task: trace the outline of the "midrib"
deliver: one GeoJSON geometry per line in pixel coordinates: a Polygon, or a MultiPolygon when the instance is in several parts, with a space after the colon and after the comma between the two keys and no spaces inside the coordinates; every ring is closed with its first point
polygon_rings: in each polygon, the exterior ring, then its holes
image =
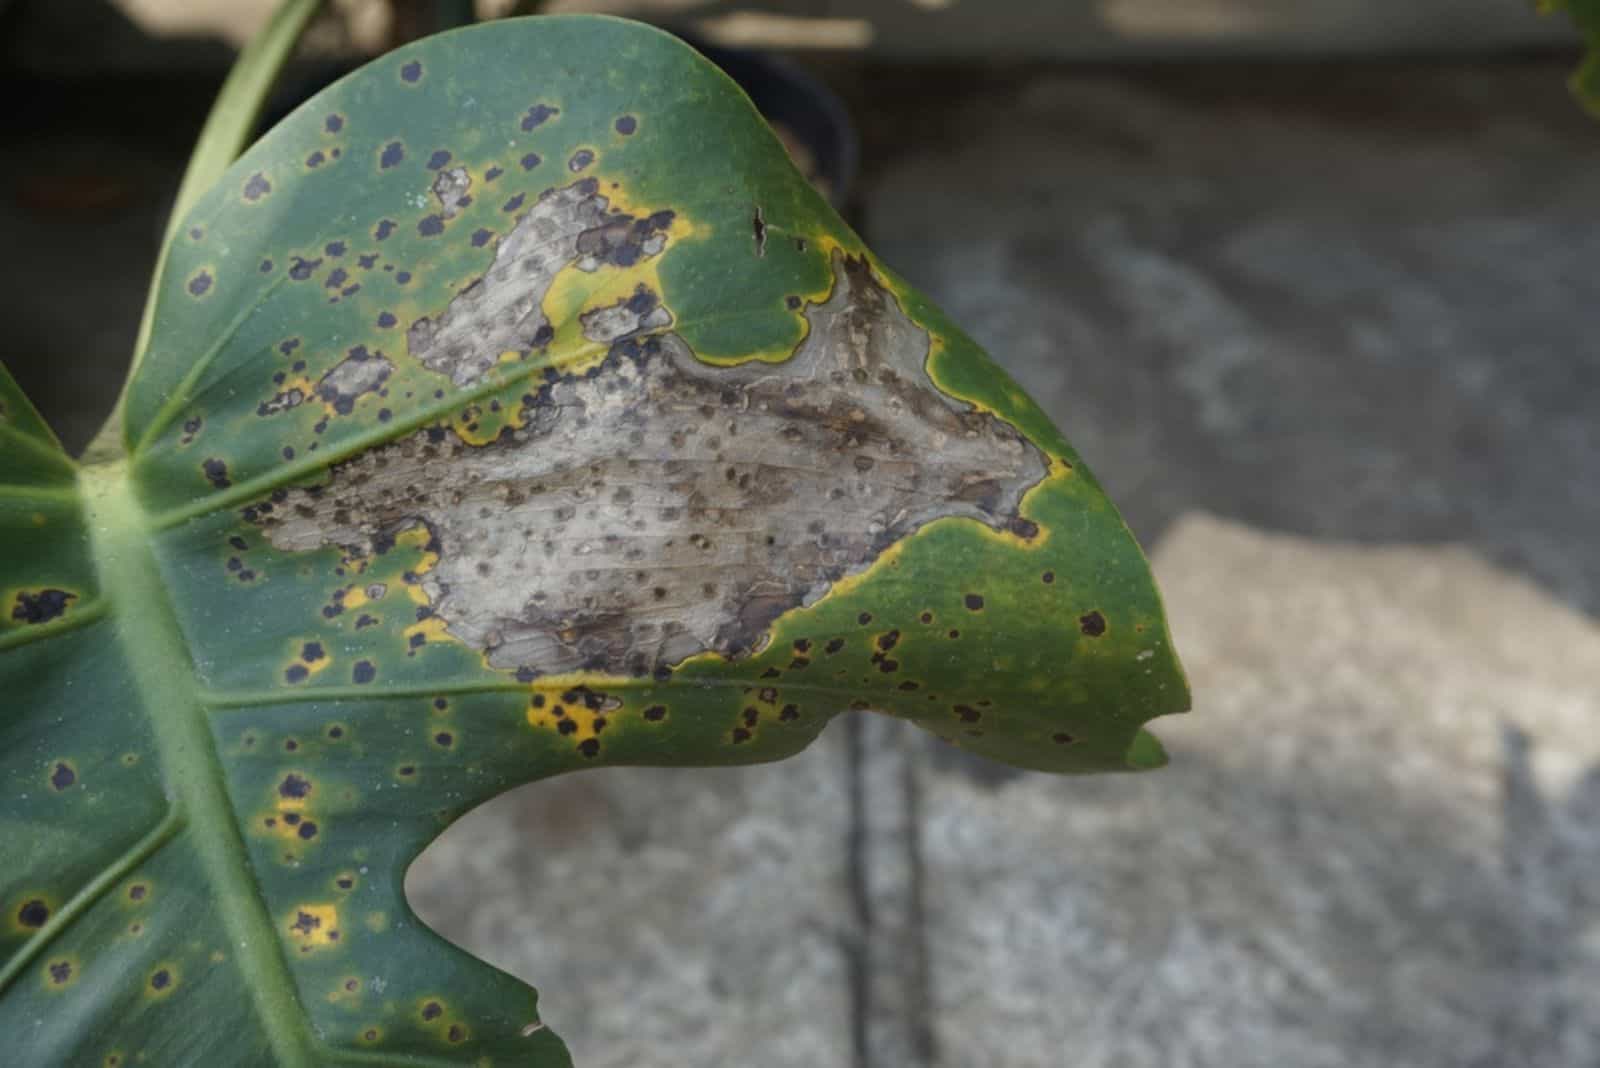
{"type": "Polygon", "coordinates": [[[124,461],[84,467],[79,473],[94,560],[120,645],[132,672],[141,705],[151,721],[167,784],[201,863],[207,886],[229,939],[229,950],[251,995],[278,1064],[284,1068],[312,1068],[317,1063],[303,1013],[273,923],[251,874],[250,860],[226,790],[191,658],[149,542],[147,516],[134,494],[124,461]]]}

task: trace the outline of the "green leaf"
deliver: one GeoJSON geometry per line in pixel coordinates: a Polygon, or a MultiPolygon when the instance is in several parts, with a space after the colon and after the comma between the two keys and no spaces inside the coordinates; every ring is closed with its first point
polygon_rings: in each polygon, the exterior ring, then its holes
{"type": "Polygon", "coordinates": [[[6,939],[0,1023],[36,1064],[568,1064],[565,1048],[538,1020],[534,992],[422,929],[401,894],[405,867],[454,817],[513,785],[594,766],[748,764],[798,753],[842,710],[870,709],[909,720],[960,746],[1024,767],[1073,772],[1150,768],[1165,758],[1142,724],[1189,699],[1144,558],[1111,504],[1050,421],[968,338],[875,258],[792,168],[782,147],[735,86],[673,37],[618,19],[550,17],[468,27],[390,54],[320,94],[252,148],[198,200],[166,252],[147,354],[124,396],[125,459],[72,467],[6,379],[0,491],[0,682],[8,692],[0,760],[8,832],[0,840],[0,937],[6,939]]]}
{"type": "Polygon", "coordinates": [[[1600,0],[1539,0],[1540,11],[1547,13],[1566,11],[1584,38],[1587,51],[1584,60],[1570,78],[1568,84],[1575,97],[1592,113],[1600,118],[1600,0]]]}

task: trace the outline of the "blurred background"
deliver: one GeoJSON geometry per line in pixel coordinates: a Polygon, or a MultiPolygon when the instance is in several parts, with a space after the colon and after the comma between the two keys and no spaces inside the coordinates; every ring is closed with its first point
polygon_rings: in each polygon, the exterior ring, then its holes
{"type": "MultiPolygon", "coordinates": [[[[1571,26],[1516,0],[771,0],[765,3],[554,1],[546,9],[632,13],[689,34],[741,80],[871,246],[950,311],[1048,409],[1095,470],[1154,559],[1196,698],[1193,715],[1155,724],[1174,761],[1155,775],[1072,780],[1012,772],[948,748],[898,722],[844,716],[804,755],[773,767],[707,771],[603,770],[518,790],[470,814],[423,855],[407,885],[421,916],[470,950],[541,987],[543,1014],[586,1068],[748,1065],[764,1068],[1568,1068],[1600,1064],[1600,204],[1600,127],[1564,89],[1580,43],[1571,26]]],[[[73,449],[84,445],[115,397],[176,178],[233,51],[271,10],[271,0],[0,0],[0,273],[6,361],[73,449]]],[[[344,69],[473,5],[344,0],[315,29],[282,87],[280,112],[344,69]]]]}

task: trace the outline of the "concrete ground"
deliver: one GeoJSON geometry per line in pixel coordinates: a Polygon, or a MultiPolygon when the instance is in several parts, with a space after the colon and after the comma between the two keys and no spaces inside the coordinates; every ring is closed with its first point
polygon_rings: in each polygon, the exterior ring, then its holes
{"type": "MultiPolygon", "coordinates": [[[[893,722],[848,716],[803,756],[771,767],[716,771],[607,770],[518,790],[462,819],[412,870],[412,899],[448,936],[542,988],[542,1011],[586,1068],[749,1065],[764,1068],[1561,1068],[1600,1063],[1600,539],[1600,346],[1600,132],[1562,94],[1563,65],[1479,63],[982,72],[963,67],[835,71],[864,125],[863,227],[873,246],[943,304],[1054,413],[1152,551],[1196,697],[1192,716],[1158,724],[1173,766],[1150,776],[1068,780],[1014,773],[952,752],[893,722]]],[[[13,118],[0,232],[13,268],[3,288],[13,366],[80,441],[137,317],[142,276],[184,132],[137,130],[116,94],[97,93],[89,127],[13,118]],[[37,176],[75,175],[75,200],[37,176]]],[[[199,114],[192,87],[172,86],[166,115],[199,114]]]]}

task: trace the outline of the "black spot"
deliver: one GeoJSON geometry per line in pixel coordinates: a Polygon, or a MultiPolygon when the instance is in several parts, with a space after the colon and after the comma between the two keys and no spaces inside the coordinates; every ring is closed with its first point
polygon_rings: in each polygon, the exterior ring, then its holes
{"type": "Polygon", "coordinates": [[[786,306],[791,310],[797,310],[802,306],[802,301],[799,296],[791,295],[786,298],[786,306]]]}
{"type": "Polygon", "coordinates": [[[69,606],[69,602],[76,599],[77,595],[58,589],[48,588],[32,593],[24,591],[18,593],[10,615],[13,620],[31,625],[41,624],[60,617],[69,606]]]}
{"type": "Polygon", "coordinates": [[[652,722],[657,722],[661,720],[665,717],[667,710],[665,706],[657,704],[646,708],[643,713],[645,719],[652,722]]]}
{"type": "Polygon", "coordinates": [[[973,611],[979,611],[983,609],[984,605],[984,599],[981,595],[973,594],[967,594],[963,600],[967,609],[973,611]]]}
{"type": "Polygon", "coordinates": [[[444,222],[442,217],[436,214],[432,214],[425,217],[418,223],[417,228],[419,235],[426,237],[437,236],[444,231],[444,222]]]}
{"type": "Polygon", "coordinates": [[[443,697],[434,698],[433,707],[437,710],[444,711],[448,706],[448,700],[443,697]]]}
{"type": "Polygon", "coordinates": [[[1053,584],[1055,580],[1055,575],[1053,571],[1047,571],[1042,574],[1041,579],[1044,584],[1053,584]]]}
{"type": "Polygon", "coordinates": [[[308,796],[313,788],[312,784],[300,774],[288,773],[279,785],[278,790],[279,795],[285,798],[296,799],[303,799],[308,796]]]}
{"type": "Polygon", "coordinates": [[[260,261],[259,268],[260,273],[268,273],[272,271],[274,264],[270,258],[267,258],[260,261]]]}
{"type": "Polygon", "coordinates": [[[315,270],[321,264],[321,259],[307,260],[299,256],[294,256],[288,272],[291,279],[297,281],[304,281],[311,277],[315,270]]]}
{"type": "Polygon", "coordinates": [[[840,638],[833,638],[825,645],[824,650],[828,655],[834,655],[843,649],[846,643],[844,639],[840,638]]]}
{"type": "Polygon", "coordinates": [[[316,168],[326,161],[326,155],[320,150],[315,150],[305,160],[306,166],[310,168],[316,168]]]}
{"type": "Polygon", "coordinates": [[[530,152],[521,157],[520,164],[523,170],[528,171],[538,166],[542,162],[542,158],[536,153],[530,152]]]}
{"type": "Polygon", "coordinates": [[[421,79],[423,69],[420,61],[414,60],[403,65],[400,71],[400,76],[403,81],[414,84],[421,79]]]}
{"type": "Polygon", "coordinates": [[[466,1036],[464,1029],[459,1025],[453,1024],[448,1027],[446,1036],[448,1041],[452,1043],[458,1043],[464,1040],[466,1036]]]}
{"type": "Polygon", "coordinates": [[[272,188],[270,181],[266,179],[262,172],[254,172],[246,182],[243,188],[243,195],[246,200],[254,202],[269,194],[272,188]]]}
{"type": "Polygon", "coordinates": [[[959,704],[954,706],[955,712],[962,722],[969,723],[973,723],[978,722],[981,718],[981,713],[976,709],[964,704],[959,704]]]}
{"type": "Polygon", "coordinates": [[[325,130],[330,133],[337,133],[343,128],[344,120],[342,116],[338,114],[331,114],[326,117],[324,125],[325,130]]]}
{"type": "Polygon", "coordinates": [[[388,311],[385,311],[380,313],[376,320],[377,324],[380,328],[386,329],[394,327],[397,323],[396,317],[388,311]]]}
{"type": "Polygon", "coordinates": [[[332,725],[327,729],[326,733],[329,738],[333,740],[337,740],[342,738],[344,734],[344,728],[339,725],[332,725]]]}
{"type": "Polygon", "coordinates": [[[203,474],[214,487],[220,489],[229,487],[231,483],[224,461],[214,458],[204,460],[201,466],[203,474]]]}
{"type": "Polygon", "coordinates": [[[615,120],[614,127],[617,132],[625,136],[631,135],[637,130],[637,121],[635,117],[631,115],[624,115],[619,117],[615,120]]]}
{"type": "Polygon", "coordinates": [[[23,903],[18,912],[17,917],[20,925],[30,928],[37,928],[42,926],[49,918],[51,911],[44,901],[37,899],[32,899],[23,903]]]}
{"type": "Polygon", "coordinates": [[[498,166],[491,166],[485,173],[484,178],[486,183],[495,181],[505,172],[498,166]]]}
{"type": "Polygon", "coordinates": [[[410,777],[415,775],[416,769],[414,765],[403,765],[397,769],[398,774],[403,777],[410,777]]]}
{"type": "Polygon", "coordinates": [[[337,888],[344,890],[351,890],[354,886],[354,879],[349,876],[340,876],[335,881],[337,888]]]}
{"type": "Polygon", "coordinates": [[[356,629],[360,629],[377,624],[380,620],[368,614],[363,614],[356,620],[356,629]]]}
{"type": "Polygon", "coordinates": [[[494,236],[494,232],[485,228],[480,228],[473,233],[471,240],[473,247],[481,247],[488,243],[494,236]]]}
{"type": "Polygon", "coordinates": [[[376,666],[367,660],[359,660],[354,666],[352,672],[352,679],[357,684],[366,684],[372,682],[376,676],[376,666]]]}
{"type": "Polygon", "coordinates": [[[747,741],[752,737],[751,733],[747,728],[739,727],[732,730],[732,741],[736,744],[747,741]]]}
{"type": "Polygon", "coordinates": [[[579,149],[569,160],[568,167],[569,171],[576,173],[585,169],[593,163],[595,158],[594,152],[588,149],[579,149]]]}
{"type": "Polygon", "coordinates": [[[1039,526],[1032,521],[1020,517],[1012,519],[1008,525],[1011,532],[1024,540],[1032,540],[1039,532],[1039,526]]]}
{"type": "Polygon", "coordinates": [[[450,162],[452,155],[449,151],[440,149],[432,153],[426,165],[428,169],[437,171],[450,162]]]}
{"type": "Polygon", "coordinates": [[[1080,630],[1086,635],[1092,637],[1102,636],[1106,632],[1107,626],[1105,618],[1099,611],[1092,611],[1079,618],[1080,630]]]}
{"type": "Polygon", "coordinates": [[[1052,739],[1057,744],[1070,744],[1074,741],[1074,737],[1070,734],[1063,732],[1053,734],[1052,739]]]}
{"type": "Polygon", "coordinates": [[[443,1011],[442,1007],[437,1001],[429,1001],[423,1006],[421,1014],[423,1020],[428,1021],[435,1019],[441,1015],[443,1011]]]}
{"type": "Polygon", "coordinates": [[[960,636],[960,631],[956,629],[951,629],[946,636],[951,639],[958,639],[960,636]]]}
{"type": "Polygon", "coordinates": [[[301,652],[301,659],[307,663],[313,663],[321,659],[326,655],[322,643],[315,641],[311,641],[303,644],[301,652]]]}
{"type": "Polygon", "coordinates": [[[137,902],[141,901],[147,896],[148,888],[145,884],[139,883],[129,886],[127,895],[130,900],[137,902]]]}
{"type": "Polygon", "coordinates": [[[318,828],[315,822],[307,820],[300,824],[297,833],[300,838],[304,840],[308,840],[315,837],[318,832],[318,828]]]}
{"type": "Polygon", "coordinates": [[[52,983],[59,985],[67,983],[70,979],[72,974],[72,967],[69,961],[55,961],[48,964],[48,972],[52,983]]]}
{"type": "Polygon", "coordinates": [[[336,268],[330,272],[325,282],[325,288],[333,289],[338,288],[343,285],[347,281],[349,276],[345,269],[341,268],[336,268]]]}
{"type": "Polygon", "coordinates": [[[302,682],[309,677],[309,670],[302,664],[296,663],[287,668],[285,672],[285,678],[290,684],[302,682]]]}
{"type": "Polygon", "coordinates": [[[57,762],[50,776],[51,786],[58,791],[64,790],[74,785],[77,780],[76,772],[66,763],[57,762]]]}
{"type": "Polygon", "coordinates": [[[188,292],[195,297],[200,297],[204,295],[211,289],[213,282],[212,276],[206,270],[201,270],[187,282],[188,292]]]}
{"type": "Polygon", "coordinates": [[[452,733],[440,731],[434,737],[435,743],[441,747],[448,748],[452,746],[454,739],[452,733]]]}
{"type": "Polygon", "coordinates": [[[150,984],[151,988],[158,991],[163,990],[171,985],[171,977],[170,972],[166,969],[158,969],[150,978],[150,984]]]}
{"type": "Polygon", "coordinates": [[[900,637],[900,632],[897,630],[892,630],[877,637],[877,644],[880,649],[886,652],[895,647],[900,637]]]}
{"type": "Polygon", "coordinates": [[[409,283],[412,278],[412,274],[407,271],[399,271],[395,277],[397,283],[403,286],[409,283]]]}
{"type": "Polygon", "coordinates": [[[863,626],[869,625],[873,618],[870,612],[863,612],[858,615],[858,623],[863,626]]]}
{"type": "Polygon", "coordinates": [[[401,163],[405,159],[404,145],[398,141],[394,141],[387,144],[382,151],[379,159],[380,169],[388,169],[401,163]]]}
{"type": "Polygon", "coordinates": [[[520,127],[525,132],[529,132],[545,122],[550,118],[559,113],[559,109],[542,104],[538,104],[529,108],[521,120],[520,127]]]}
{"type": "Polygon", "coordinates": [[[287,738],[284,743],[284,748],[286,751],[293,752],[299,748],[299,744],[297,740],[293,738],[287,738]]]}
{"type": "Polygon", "coordinates": [[[587,758],[593,758],[597,756],[600,750],[600,744],[596,738],[591,738],[583,740],[579,745],[578,749],[583,756],[587,758]]]}

